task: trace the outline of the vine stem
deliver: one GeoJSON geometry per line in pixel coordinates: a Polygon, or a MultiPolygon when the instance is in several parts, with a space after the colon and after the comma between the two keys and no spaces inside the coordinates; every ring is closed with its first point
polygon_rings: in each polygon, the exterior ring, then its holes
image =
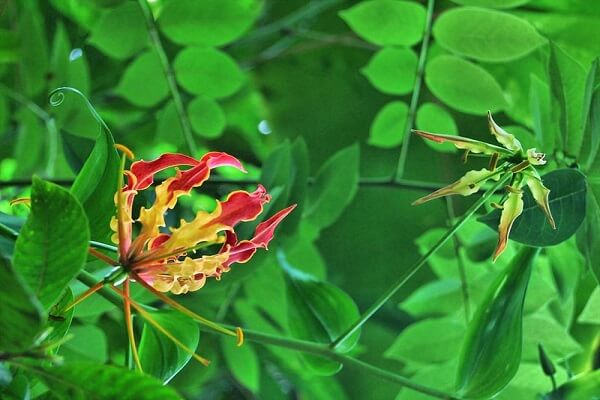
{"type": "Polygon", "coordinates": [[[146,0],[137,0],[145,19],[148,32],[152,45],[159,58],[165,77],[167,81],[170,93],[180,121],[184,138],[191,154],[197,156],[198,149],[194,140],[189,120],[184,107],[183,101],[176,82],[173,70],[162,44],[152,12],[146,0]]]}
{"type": "Polygon", "coordinates": [[[331,343],[330,347],[334,349],[360,328],[411,278],[427,261],[430,257],[446,243],[475,213],[496,191],[504,185],[510,177],[510,173],[502,178],[480,197],[467,211],[428,252],[419,258],[409,269],[405,271],[391,287],[382,294],[378,300],[365,311],[359,319],[346,331],[331,343]]]}
{"type": "Polygon", "coordinates": [[[403,177],[411,135],[411,130],[413,126],[419,101],[423,78],[425,65],[427,57],[431,35],[433,15],[433,11],[435,6],[435,0],[428,0],[424,35],[420,52],[414,86],[408,113],[404,130],[403,141],[397,166],[395,176],[392,177],[392,181],[398,181],[403,177]]]}
{"type": "MultiPolygon", "coordinates": [[[[375,366],[346,355],[339,353],[325,344],[283,337],[243,328],[245,340],[252,341],[263,344],[276,346],[311,354],[319,355],[341,363],[345,365],[371,374],[385,380],[411,389],[415,391],[429,395],[435,398],[449,400],[459,400],[454,395],[433,389],[414,382],[405,377],[384,369],[375,366]]],[[[123,307],[123,301],[119,295],[105,287],[96,292],[118,307],[123,307]]],[[[81,271],[77,278],[88,287],[97,284],[97,279],[92,275],[85,271],[81,271]]],[[[216,331],[204,326],[200,325],[200,330],[210,333],[215,333],[226,335],[224,332],[216,331]]],[[[223,327],[234,330],[234,326],[223,325],[223,327]]]]}
{"type": "MultiPolygon", "coordinates": [[[[465,265],[460,250],[461,245],[458,238],[455,234],[453,237],[453,246],[457,262],[458,270],[461,282],[461,287],[466,324],[468,324],[470,317],[470,299],[465,265]]],[[[454,220],[455,216],[452,198],[449,195],[446,199],[448,222],[450,226],[454,220]]]]}

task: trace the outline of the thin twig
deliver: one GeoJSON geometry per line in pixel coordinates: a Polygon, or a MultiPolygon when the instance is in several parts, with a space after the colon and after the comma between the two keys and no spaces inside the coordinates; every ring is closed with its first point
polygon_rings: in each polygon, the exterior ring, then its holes
{"type": "Polygon", "coordinates": [[[150,39],[153,47],[160,60],[164,75],[167,81],[170,93],[180,121],[184,138],[191,154],[197,155],[198,149],[194,140],[189,119],[185,110],[182,98],[177,85],[172,67],[162,45],[162,44],[154,18],[146,0],[138,0],[141,9],[145,19],[150,39]]]}
{"type": "MultiPolygon", "coordinates": [[[[460,250],[460,242],[456,234],[453,238],[453,245],[458,267],[459,275],[461,282],[461,287],[465,317],[465,321],[468,325],[470,318],[470,299],[465,265],[460,250]]],[[[452,199],[449,195],[446,199],[449,226],[451,226],[455,218],[452,199]]]]}
{"type": "Polygon", "coordinates": [[[425,30],[420,52],[413,91],[404,129],[403,143],[401,149],[395,176],[391,179],[397,181],[403,178],[411,135],[411,130],[413,127],[416,114],[416,109],[418,105],[419,101],[427,55],[430,41],[432,26],[433,12],[435,5],[435,0],[428,0],[425,30]]]}

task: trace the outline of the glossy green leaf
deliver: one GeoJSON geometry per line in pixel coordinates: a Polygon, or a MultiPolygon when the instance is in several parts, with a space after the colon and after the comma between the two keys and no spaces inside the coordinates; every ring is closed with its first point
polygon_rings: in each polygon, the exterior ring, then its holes
{"type": "Polygon", "coordinates": [[[181,398],[174,389],[164,385],[159,380],[124,368],[108,365],[101,365],[94,363],[77,362],[62,366],[37,367],[31,366],[26,369],[33,374],[48,386],[52,388],[53,394],[60,399],[77,400],[91,399],[100,400],[112,400],[116,399],[127,400],[180,400],[181,398]]]}
{"type": "MultiPolygon", "coordinates": [[[[358,308],[350,296],[337,287],[326,282],[320,281],[309,275],[296,269],[287,262],[281,253],[278,258],[282,264],[289,282],[288,288],[289,322],[290,331],[296,338],[324,343],[329,343],[346,331],[360,316],[358,308]]],[[[339,371],[343,365],[334,361],[311,355],[303,355],[303,358],[314,372],[321,375],[332,375],[339,371]]],[[[360,332],[356,332],[338,346],[338,350],[344,352],[350,351],[358,342],[360,332]]]]}
{"type": "Polygon", "coordinates": [[[201,95],[211,98],[220,98],[230,96],[240,89],[245,79],[244,74],[234,60],[225,53],[213,48],[194,48],[190,47],[183,50],[176,57],[174,63],[174,68],[177,81],[181,86],[192,94],[201,95]]]}
{"type": "Polygon", "coordinates": [[[512,8],[524,5],[530,2],[532,0],[451,0],[455,3],[462,5],[468,6],[491,7],[489,8],[505,9],[512,8]]]}
{"type": "Polygon", "coordinates": [[[547,42],[526,20],[504,12],[478,8],[462,7],[451,9],[442,14],[436,21],[433,28],[434,37],[441,46],[454,53],[481,61],[488,62],[505,62],[521,58],[547,42]]]}
{"type": "Polygon", "coordinates": [[[401,101],[393,101],[384,106],[377,114],[371,126],[368,143],[374,146],[385,148],[392,148],[401,144],[404,137],[406,121],[408,114],[408,108],[407,104],[401,101]]]}
{"type": "Polygon", "coordinates": [[[387,94],[394,94],[401,95],[409,93],[413,90],[417,67],[417,55],[413,50],[405,48],[385,47],[373,55],[369,62],[361,71],[369,80],[372,85],[380,91],[387,94]]]}
{"type": "Polygon", "coordinates": [[[222,338],[220,342],[225,361],[229,370],[238,382],[253,393],[258,393],[260,388],[260,380],[261,374],[259,358],[251,344],[245,343],[241,346],[237,346],[234,340],[230,338],[222,338]]]}
{"type": "Polygon", "coordinates": [[[426,66],[425,78],[428,88],[441,100],[449,106],[459,111],[470,114],[483,115],[489,111],[493,112],[501,110],[505,107],[506,103],[501,87],[491,74],[481,67],[468,61],[455,56],[441,55],[430,61],[426,66]]]}
{"type": "Polygon", "coordinates": [[[386,350],[385,357],[399,360],[405,362],[415,362],[424,364],[441,363],[455,358],[460,349],[460,344],[465,332],[465,327],[463,322],[457,322],[450,319],[427,319],[410,325],[402,331],[390,348],[386,350]]]}
{"type": "Polygon", "coordinates": [[[148,45],[149,38],[143,14],[138,4],[134,2],[126,2],[115,8],[105,11],[95,25],[88,40],[88,42],[107,55],[114,58],[121,60],[128,58],[136,54],[148,45]]]}
{"type": "MultiPolygon", "coordinates": [[[[69,332],[74,314],[74,310],[73,308],[65,312],[64,310],[73,300],[73,294],[70,288],[62,293],[63,294],[59,300],[49,311],[48,326],[52,328],[52,330],[45,341],[49,342],[53,342],[63,338],[69,332]]],[[[60,349],[54,346],[53,351],[55,352],[60,349]]]]}
{"type": "Polygon", "coordinates": [[[89,243],[89,231],[87,218],[83,209],[77,200],[65,189],[61,187],[34,177],[31,199],[31,212],[16,242],[14,261],[15,269],[21,274],[25,281],[39,299],[45,310],[50,309],[57,301],[69,283],[83,267],[86,260],[89,243]]]}
{"type": "Polygon", "coordinates": [[[168,38],[180,45],[201,45],[220,46],[231,42],[238,38],[251,27],[255,20],[260,14],[264,0],[237,1],[233,0],[224,1],[220,0],[172,0],[165,2],[158,21],[161,29],[168,38]]]}
{"type": "Polygon", "coordinates": [[[533,75],[531,77],[529,99],[533,122],[533,129],[537,142],[540,146],[539,151],[551,152],[555,147],[556,137],[557,130],[554,121],[555,116],[552,111],[552,102],[549,85],[533,75]]]}
{"type": "MultiPolygon", "coordinates": [[[[573,337],[568,333],[567,328],[559,324],[552,316],[544,314],[540,312],[523,318],[523,348],[522,359],[534,362],[538,359],[538,344],[543,345],[544,349],[549,356],[557,362],[565,360],[582,351],[581,347],[573,337]]],[[[531,290],[534,290],[532,285],[531,290]]]]}
{"type": "MultiPolygon", "coordinates": [[[[451,114],[442,107],[433,103],[424,103],[417,109],[416,120],[416,125],[417,129],[429,132],[444,133],[442,134],[456,135],[458,131],[456,124],[451,114]]],[[[427,140],[422,141],[428,146],[433,149],[440,152],[456,153],[456,149],[454,145],[450,143],[437,143],[427,140]]]]}
{"type": "MultiPolygon", "coordinates": [[[[162,333],[157,330],[149,324],[145,323],[141,340],[139,344],[139,351],[140,359],[144,372],[153,376],[167,383],[190,361],[192,356],[180,348],[162,333]]],[[[197,323],[188,317],[180,313],[173,311],[158,311],[150,313],[154,320],[190,349],[195,350],[198,345],[200,336],[197,323]]]]}
{"type": "Polygon", "coordinates": [[[524,247],[511,262],[507,269],[501,273],[489,288],[485,299],[478,308],[475,315],[469,324],[466,336],[461,351],[456,385],[460,395],[469,398],[491,398],[508,384],[517,371],[521,359],[522,337],[522,322],[523,304],[531,272],[532,261],[538,253],[539,249],[524,247]]]}
{"type": "Polygon", "coordinates": [[[584,127],[584,135],[582,142],[580,153],[578,158],[583,166],[583,170],[588,170],[592,165],[600,149],[600,91],[596,90],[598,83],[597,75],[600,59],[597,58],[592,64],[587,76],[585,88],[585,95],[583,103],[582,123],[584,127]]]}
{"type": "Polygon", "coordinates": [[[72,193],[84,207],[89,223],[91,239],[106,242],[112,234],[110,227],[110,221],[115,212],[114,195],[117,189],[120,164],[119,157],[114,147],[114,141],[110,133],[103,130],[98,136],[93,149],[83,167],[77,176],[71,188],[72,193]]]}
{"type": "Polygon", "coordinates": [[[226,120],[224,112],[217,102],[211,99],[200,96],[193,99],[188,105],[187,111],[193,131],[200,136],[209,139],[215,139],[221,136],[226,125],[226,120]]]}
{"type": "Polygon", "coordinates": [[[330,225],[338,219],[347,205],[351,202],[358,188],[359,170],[359,149],[358,145],[353,145],[339,151],[330,158],[317,172],[314,184],[310,188],[308,194],[308,201],[305,209],[303,215],[312,225],[318,228],[324,228],[330,225]]]}
{"type": "Polygon", "coordinates": [[[577,377],[561,386],[555,391],[547,394],[544,398],[544,400],[595,400],[598,398],[600,391],[600,370],[594,370],[596,371],[589,372],[577,377]]]}
{"type": "Polygon", "coordinates": [[[43,308],[19,274],[13,269],[8,260],[0,256],[0,310],[2,310],[2,318],[0,318],[0,352],[18,352],[26,349],[33,344],[34,340],[44,325],[43,308]]]}
{"type": "Polygon", "coordinates": [[[68,333],[73,337],[62,346],[59,353],[68,363],[73,362],[94,361],[98,363],[105,363],[107,359],[108,349],[107,338],[103,331],[95,325],[89,324],[87,325],[76,325],[72,326],[68,333]]]}
{"type": "Polygon", "coordinates": [[[24,0],[19,4],[23,11],[19,13],[19,18],[16,22],[19,27],[20,61],[19,65],[22,82],[23,91],[26,96],[36,96],[41,94],[45,88],[47,71],[49,62],[48,45],[45,32],[44,16],[40,9],[40,5],[37,1],[29,0],[24,0]]]}
{"type": "Polygon", "coordinates": [[[600,287],[596,287],[590,296],[583,310],[577,319],[578,324],[579,323],[600,325],[600,287]]]}
{"type": "Polygon", "coordinates": [[[169,88],[158,56],[152,49],[139,55],[126,69],[116,89],[116,93],[138,107],[153,107],[169,95],[169,88]]]}
{"type": "Polygon", "coordinates": [[[350,8],[339,12],[340,16],[350,27],[357,34],[368,41],[381,46],[396,45],[411,46],[421,41],[424,29],[426,12],[424,7],[420,4],[408,1],[394,0],[367,0],[359,3],[350,8]]]}
{"type": "MultiPolygon", "coordinates": [[[[550,189],[549,200],[549,205],[556,224],[555,230],[550,226],[543,212],[532,197],[528,188],[525,189],[523,198],[524,204],[522,215],[515,221],[510,233],[510,239],[522,243],[533,246],[551,246],[565,241],[575,233],[583,222],[586,212],[586,190],[587,185],[585,176],[579,171],[572,169],[561,169],[550,172],[542,177],[545,186],[550,189]]],[[[497,230],[500,218],[500,210],[496,210],[478,219],[493,229],[497,230]]]]}

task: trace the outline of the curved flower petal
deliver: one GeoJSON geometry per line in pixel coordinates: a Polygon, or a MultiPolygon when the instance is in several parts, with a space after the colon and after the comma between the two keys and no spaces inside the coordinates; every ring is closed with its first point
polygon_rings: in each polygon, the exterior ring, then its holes
{"type": "Polygon", "coordinates": [[[445,196],[459,194],[465,196],[475,193],[479,190],[481,185],[485,183],[489,179],[498,180],[499,176],[498,174],[487,169],[483,168],[484,169],[470,171],[457,181],[428,195],[421,198],[413,202],[412,205],[418,205],[437,198],[445,196]]]}
{"type": "Polygon", "coordinates": [[[152,183],[155,174],[166,169],[179,166],[195,166],[201,162],[191,157],[183,154],[175,153],[165,153],[155,160],[149,161],[140,160],[133,163],[130,168],[131,175],[128,184],[128,188],[142,190],[148,188],[152,183]]]}
{"type": "Polygon", "coordinates": [[[521,214],[523,210],[523,195],[521,191],[517,189],[517,190],[509,192],[507,199],[504,203],[501,215],[498,232],[499,232],[499,236],[498,243],[493,256],[493,261],[495,261],[505,249],[507,244],[511,228],[514,222],[521,214]]]}
{"type": "Polygon", "coordinates": [[[539,206],[544,212],[549,223],[553,229],[557,229],[556,228],[555,222],[550,210],[549,201],[549,196],[550,190],[544,186],[538,173],[533,168],[529,168],[528,172],[533,171],[533,176],[527,175],[526,182],[531,192],[533,197],[539,206]]]}
{"type": "Polygon", "coordinates": [[[527,150],[527,158],[528,162],[532,165],[545,165],[546,163],[545,157],[545,153],[543,153],[537,152],[535,148],[532,148],[527,150]]]}
{"type": "Polygon", "coordinates": [[[498,142],[508,149],[512,151],[522,151],[522,146],[520,142],[515,138],[515,136],[507,132],[502,128],[494,121],[492,117],[491,112],[488,111],[488,121],[489,127],[491,134],[495,137],[498,142]]]}
{"type": "Polygon", "coordinates": [[[479,153],[493,155],[494,153],[511,154],[507,149],[501,147],[476,140],[460,136],[450,135],[438,134],[417,130],[412,130],[412,132],[426,139],[439,143],[448,142],[454,144],[455,147],[459,149],[467,150],[473,153],[479,153]]]}

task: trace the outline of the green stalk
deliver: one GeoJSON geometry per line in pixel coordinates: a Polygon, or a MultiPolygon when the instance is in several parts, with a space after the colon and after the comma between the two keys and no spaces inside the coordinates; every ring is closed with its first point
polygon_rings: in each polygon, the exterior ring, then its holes
{"type": "Polygon", "coordinates": [[[504,185],[510,176],[508,173],[506,176],[502,178],[482,195],[480,199],[473,204],[460,220],[455,223],[442,238],[440,238],[436,244],[407,270],[399,278],[375,303],[366,310],[360,318],[350,328],[331,343],[331,348],[335,349],[341,343],[354,333],[372,317],[411,277],[426,263],[430,256],[443,246],[475,213],[496,191],[504,185]]]}
{"type": "Polygon", "coordinates": [[[16,240],[18,236],[18,232],[8,226],[1,223],[0,224],[0,236],[4,237],[11,240],[16,240]]]}
{"type": "Polygon", "coordinates": [[[403,144],[401,149],[397,167],[395,177],[392,177],[392,181],[398,181],[403,177],[408,151],[411,134],[411,130],[413,126],[419,101],[428,50],[431,36],[433,13],[435,5],[435,0],[428,0],[425,30],[420,52],[414,86],[405,127],[404,128],[403,144]]]}

